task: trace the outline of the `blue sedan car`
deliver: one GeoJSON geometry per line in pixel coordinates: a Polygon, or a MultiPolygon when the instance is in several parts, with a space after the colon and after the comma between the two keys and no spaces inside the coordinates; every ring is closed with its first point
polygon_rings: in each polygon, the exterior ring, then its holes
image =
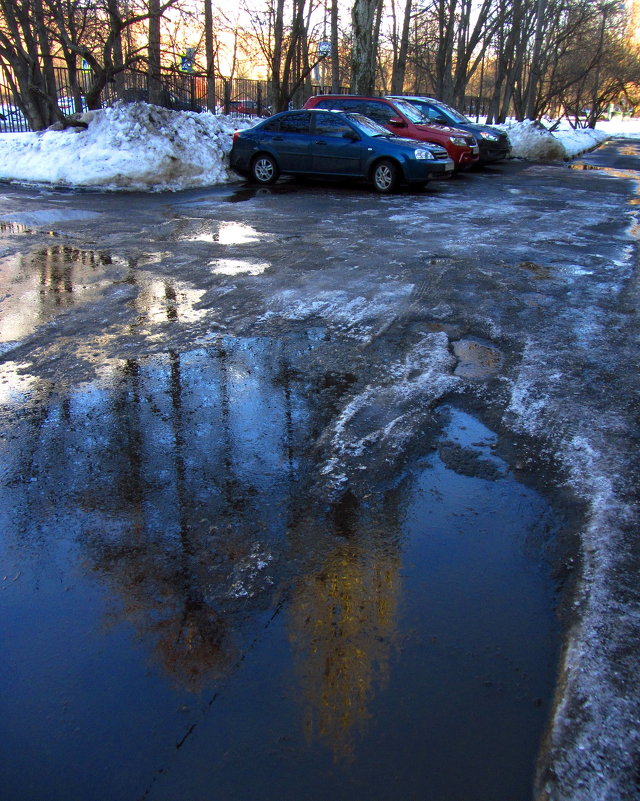
{"type": "Polygon", "coordinates": [[[370,181],[379,193],[391,193],[402,183],[418,186],[425,185],[431,178],[445,178],[453,173],[454,165],[444,148],[438,145],[401,138],[361,114],[316,110],[281,112],[253,127],[235,132],[230,158],[230,165],[235,171],[259,184],[266,185],[275,182],[280,174],[294,174],[322,177],[351,177],[370,181]]]}

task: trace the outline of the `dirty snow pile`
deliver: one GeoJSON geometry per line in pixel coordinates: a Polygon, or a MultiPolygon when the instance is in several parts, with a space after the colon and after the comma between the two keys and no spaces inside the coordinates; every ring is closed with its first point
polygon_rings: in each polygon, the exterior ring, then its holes
{"type": "Polygon", "coordinates": [[[572,158],[595,147],[611,135],[602,130],[561,128],[551,132],[540,122],[527,120],[523,122],[514,122],[496,126],[507,132],[511,143],[511,157],[537,161],[560,161],[572,158]]]}
{"type": "Polygon", "coordinates": [[[240,127],[247,127],[248,123],[207,113],[176,112],[144,103],[117,104],[113,107],[84,114],[81,119],[89,124],[87,129],[71,128],[61,131],[50,130],[38,133],[0,134],[0,179],[39,184],[110,189],[152,191],[174,190],[223,183],[230,179],[227,156],[231,147],[233,131],[240,127]]]}

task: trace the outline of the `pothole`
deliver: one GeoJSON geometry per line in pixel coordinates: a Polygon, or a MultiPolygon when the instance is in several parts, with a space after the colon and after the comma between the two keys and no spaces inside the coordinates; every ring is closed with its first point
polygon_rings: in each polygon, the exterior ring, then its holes
{"type": "Polygon", "coordinates": [[[498,372],[502,363],[502,355],[500,350],[494,346],[483,343],[475,339],[467,338],[452,343],[453,351],[459,362],[454,370],[454,375],[465,378],[487,378],[498,372]]]}

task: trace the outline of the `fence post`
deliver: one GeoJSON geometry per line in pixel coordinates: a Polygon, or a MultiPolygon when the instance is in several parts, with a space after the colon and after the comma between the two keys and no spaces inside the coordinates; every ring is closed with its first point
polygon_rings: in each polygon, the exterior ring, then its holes
{"type": "Polygon", "coordinates": [[[261,83],[258,83],[257,88],[257,112],[258,116],[262,116],[262,108],[263,100],[262,91],[262,87],[261,83]]]}

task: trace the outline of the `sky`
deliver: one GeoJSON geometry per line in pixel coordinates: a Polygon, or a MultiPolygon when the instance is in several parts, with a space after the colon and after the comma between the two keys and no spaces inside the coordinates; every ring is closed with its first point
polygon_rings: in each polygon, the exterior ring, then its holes
{"type": "MultiPolygon", "coordinates": [[[[32,133],[0,134],[0,180],[35,185],[100,189],[107,191],[175,191],[227,183],[239,179],[227,166],[234,130],[250,126],[250,120],[204,113],[177,112],[142,103],[116,106],[84,114],[89,128],[32,133]]],[[[504,125],[511,139],[513,157],[539,161],[561,161],[587,151],[610,136],[640,135],[640,119],[600,124],[595,131],[563,128],[552,134],[529,122],[504,125]]]]}

